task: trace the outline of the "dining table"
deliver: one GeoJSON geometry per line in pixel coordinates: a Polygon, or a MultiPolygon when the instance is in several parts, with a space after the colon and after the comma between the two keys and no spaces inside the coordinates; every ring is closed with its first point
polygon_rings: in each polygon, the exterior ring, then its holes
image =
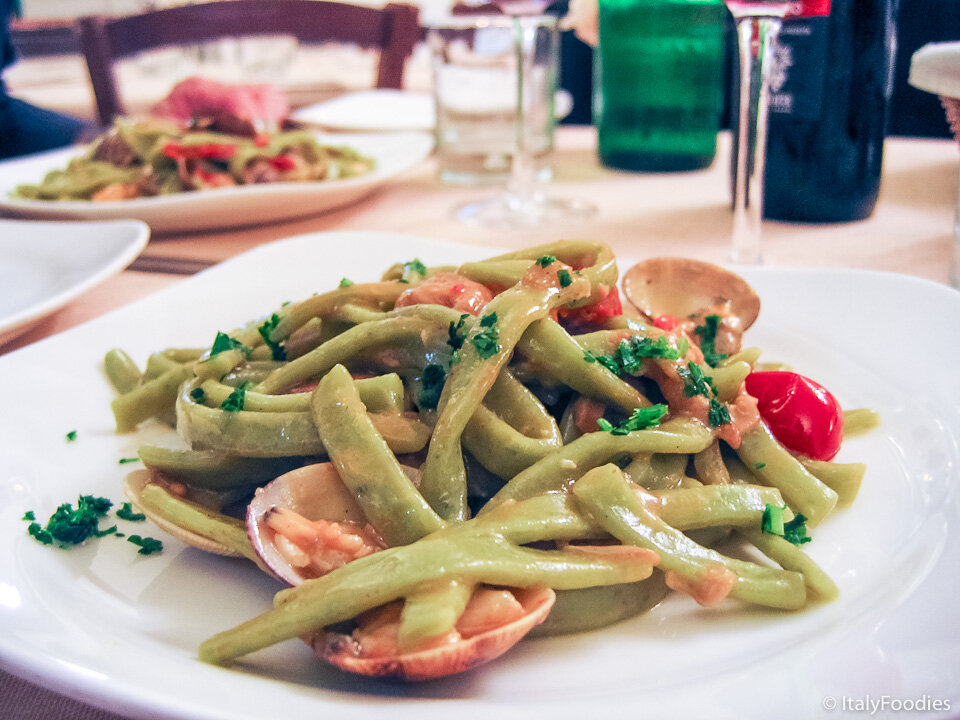
{"type": "MultiPolygon", "coordinates": [[[[430,158],[353,204],[320,214],[280,222],[193,232],[154,233],[142,254],[128,266],[0,347],[0,355],[14,353],[171,287],[258,246],[284,238],[327,231],[382,231],[432,239],[445,243],[485,246],[492,254],[555,240],[584,238],[609,244],[616,254],[632,257],[684,256],[722,264],[729,262],[732,223],[729,133],[720,133],[716,159],[708,169],[677,173],[636,173],[605,168],[597,159],[595,129],[584,126],[558,128],[553,159],[554,176],[544,192],[587,201],[596,207],[596,215],[579,225],[492,229],[462,223],[453,212],[458,205],[496,193],[498,188],[440,184],[434,159],[430,158]]],[[[772,267],[841,268],[903,274],[946,285],[956,248],[954,231],[960,156],[956,141],[892,137],[885,144],[881,193],[875,210],[866,220],[833,224],[799,224],[768,221],[763,226],[762,264],[772,267]]],[[[64,696],[45,686],[45,679],[13,666],[0,670],[0,718],[7,720],[122,720],[108,709],[64,696]]],[[[336,263],[340,249],[333,243],[327,250],[330,263],[336,263]]],[[[263,272],[282,276],[284,267],[266,267],[263,272]]],[[[397,257],[403,256],[403,238],[397,238],[397,257]]]]}

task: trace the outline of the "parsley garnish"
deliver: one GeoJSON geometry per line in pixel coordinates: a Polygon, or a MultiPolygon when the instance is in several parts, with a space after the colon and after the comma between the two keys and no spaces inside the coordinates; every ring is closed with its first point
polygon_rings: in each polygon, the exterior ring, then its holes
{"type": "Polygon", "coordinates": [[[461,349],[465,340],[465,335],[464,324],[469,315],[463,313],[455,324],[452,320],[449,324],[447,344],[452,348],[451,361],[451,366],[460,362],[461,358],[461,349]]]}
{"type": "Polygon", "coordinates": [[[569,271],[562,267],[557,273],[558,280],[561,288],[565,288],[572,284],[572,279],[569,271]]]}
{"type": "Polygon", "coordinates": [[[597,422],[600,430],[619,436],[626,435],[630,432],[642,430],[658,426],[661,420],[668,411],[668,406],[664,404],[659,404],[644,408],[638,408],[625,420],[616,426],[601,417],[597,422]]]}
{"type": "Polygon", "coordinates": [[[806,527],[806,517],[802,514],[798,513],[792,520],[784,524],[784,538],[789,542],[795,545],[800,545],[810,542],[812,538],[808,535],[806,527]]]}
{"type": "Polygon", "coordinates": [[[497,321],[497,315],[495,312],[482,316],[479,321],[479,326],[483,329],[474,335],[471,341],[474,345],[481,359],[487,359],[496,355],[500,351],[499,341],[499,331],[496,325],[497,321]]]}
{"type": "Polygon", "coordinates": [[[760,470],[766,467],[766,463],[762,462],[758,462],[753,465],[755,470],[760,470]]]}
{"type": "Polygon", "coordinates": [[[24,516],[23,515],[22,520],[27,521],[35,521],[35,513],[32,511],[25,511],[24,516]]]}
{"type": "Polygon", "coordinates": [[[339,287],[342,288],[348,287],[354,285],[353,281],[343,276],[339,283],[339,287]]]}
{"type": "Polygon", "coordinates": [[[144,514],[135,512],[131,502],[124,502],[120,508],[116,512],[117,517],[124,520],[138,522],[143,521],[147,518],[144,514]]]}
{"type": "Polygon", "coordinates": [[[44,526],[34,520],[35,516],[32,511],[24,515],[24,520],[32,521],[27,530],[30,535],[43,544],[52,544],[57,543],[62,547],[80,544],[92,537],[99,537],[116,532],[116,526],[100,530],[99,523],[112,506],[112,502],[105,498],[95,497],[91,495],[80,495],[75,509],[70,503],[61,504],[44,526]]]}
{"type": "Polygon", "coordinates": [[[535,261],[540,267],[545,268],[557,260],[556,256],[548,255],[544,255],[539,258],[535,261]]]}
{"type": "Polygon", "coordinates": [[[422,388],[418,403],[421,409],[426,409],[431,410],[436,409],[446,380],[446,373],[441,365],[437,364],[430,364],[425,367],[422,377],[422,388]]]}
{"type": "Polygon", "coordinates": [[[125,458],[120,458],[118,462],[120,465],[132,463],[139,461],[139,457],[127,457],[125,458]]]}
{"type": "Polygon", "coordinates": [[[718,427],[725,424],[730,424],[732,421],[728,408],[722,403],[714,398],[710,400],[708,415],[708,423],[713,427],[718,427]]]}
{"type": "Polygon", "coordinates": [[[785,506],[781,507],[767,504],[762,517],[761,526],[762,532],[779,536],[795,545],[801,545],[810,542],[812,538],[808,535],[806,525],[806,517],[799,513],[791,520],[787,522],[784,521],[785,506]]]}
{"type": "Polygon", "coordinates": [[[424,278],[427,276],[427,268],[422,261],[415,257],[414,259],[403,264],[404,268],[409,271],[417,274],[424,278]]]}
{"type": "Polygon", "coordinates": [[[130,535],[127,539],[127,541],[139,546],[138,554],[147,555],[162,551],[163,547],[162,542],[154,538],[148,537],[143,537],[139,535],[130,535]]]}
{"type": "Polygon", "coordinates": [[[210,351],[211,357],[227,350],[238,349],[243,351],[245,355],[249,356],[251,349],[239,341],[222,332],[218,332],[210,351]]]}
{"type": "Polygon", "coordinates": [[[687,397],[693,397],[697,395],[701,395],[709,398],[717,393],[717,389],[712,377],[707,376],[699,365],[693,362],[688,362],[686,367],[678,367],[677,372],[679,376],[684,382],[684,395],[687,397]]]}
{"type": "Polygon", "coordinates": [[[67,442],[72,442],[76,440],[77,436],[77,430],[72,430],[66,433],[65,438],[67,442]]]}
{"type": "Polygon", "coordinates": [[[715,349],[715,342],[718,329],[721,321],[721,317],[717,315],[709,315],[704,318],[705,325],[697,326],[694,331],[701,339],[701,349],[703,353],[705,362],[712,367],[716,367],[721,362],[726,359],[728,355],[716,352],[715,349]]]}
{"type": "Polygon", "coordinates": [[[648,337],[640,336],[635,336],[627,340],[622,340],[613,354],[605,355],[596,354],[589,351],[585,352],[584,359],[588,362],[597,362],[612,372],[618,375],[629,374],[639,374],[642,370],[642,362],[644,358],[660,358],[670,360],[677,360],[682,356],[677,348],[672,347],[668,341],[667,336],[661,336],[654,340],[648,337]]]}
{"type": "Polygon", "coordinates": [[[764,510],[761,521],[761,526],[762,532],[776,535],[783,536],[784,532],[784,513],[785,507],[781,507],[773,505],[767,504],[764,510]]]}
{"type": "Polygon", "coordinates": [[[615,374],[619,375],[622,370],[614,355],[600,355],[596,354],[591,351],[586,351],[584,354],[585,361],[592,363],[598,363],[615,374]]]}
{"type": "Polygon", "coordinates": [[[273,313],[267,320],[258,327],[258,332],[264,342],[271,350],[272,360],[277,361],[283,361],[287,359],[286,352],[282,341],[275,341],[271,339],[271,333],[276,328],[280,321],[280,317],[277,313],[273,313]]]}
{"type": "Polygon", "coordinates": [[[226,399],[222,402],[220,408],[228,412],[238,412],[244,410],[246,387],[246,383],[234,389],[226,399]]]}
{"type": "Polygon", "coordinates": [[[201,404],[205,402],[206,398],[206,394],[202,387],[196,387],[190,391],[189,395],[194,401],[201,404]]]}

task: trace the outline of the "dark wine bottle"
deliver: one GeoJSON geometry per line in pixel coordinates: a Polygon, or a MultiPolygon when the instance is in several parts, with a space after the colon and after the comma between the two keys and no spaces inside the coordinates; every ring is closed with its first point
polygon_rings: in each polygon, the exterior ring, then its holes
{"type": "Polygon", "coordinates": [[[772,219],[805,222],[840,222],[866,218],[872,213],[879,193],[887,109],[892,90],[897,0],[832,0],[829,16],[787,19],[780,33],[771,89],[767,155],[764,188],[764,216],[772,219]]]}

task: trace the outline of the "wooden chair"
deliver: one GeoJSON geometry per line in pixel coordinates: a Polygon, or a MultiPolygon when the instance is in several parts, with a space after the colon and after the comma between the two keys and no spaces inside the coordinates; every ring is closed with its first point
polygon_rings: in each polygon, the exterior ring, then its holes
{"type": "Polygon", "coordinates": [[[401,4],[389,4],[380,9],[319,0],[220,0],[212,2],[174,7],[123,17],[92,16],[79,19],[80,47],[86,60],[96,100],[100,123],[105,125],[124,112],[114,69],[116,61],[150,50],[171,46],[196,44],[224,38],[290,34],[306,45],[333,42],[381,49],[376,81],[377,88],[401,88],[405,64],[421,36],[417,7],[401,4]]]}
{"type": "Polygon", "coordinates": [[[18,57],[23,58],[43,57],[80,54],[76,23],[63,21],[29,21],[15,18],[10,25],[10,38],[18,57]]]}

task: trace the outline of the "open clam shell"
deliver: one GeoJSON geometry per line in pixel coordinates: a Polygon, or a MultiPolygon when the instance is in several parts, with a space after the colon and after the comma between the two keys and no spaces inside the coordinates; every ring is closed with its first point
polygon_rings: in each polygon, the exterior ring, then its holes
{"type": "Polygon", "coordinates": [[[319,463],[306,466],[287,472],[256,491],[247,509],[247,532],[254,550],[277,577],[291,585],[300,585],[306,578],[298,569],[290,565],[275,545],[275,533],[269,526],[267,520],[268,514],[278,507],[292,510],[310,521],[323,520],[334,522],[350,522],[362,525],[368,523],[365,514],[330,463],[319,463]]]}
{"type": "Polygon", "coordinates": [[[232,557],[242,557],[243,554],[216,540],[181,527],[170,520],[154,511],[141,497],[144,489],[151,484],[157,483],[158,479],[147,470],[137,470],[128,474],[124,480],[123,486],[126,496],[157,526],[188,545],[213,554],[232,557]]]}
{"type": "Polygon", "coordinates": [[[463,672],[499,657],[516,644],[532,629],[546,619],[557,597],[551,588],[530,588],[510,590],[524,609],[524,614],[513,622],[451,644],[392,656],[360,657],[357,643],[352,636],[331,632],[322,633],[306,639],[320,658],[348,672],[367,676],[390,677],[413,681],[433,679],[463,672]]]}
{"type": "Polygon", "coordinates": [[[651,321],[663,315],[685,318],[705,310],[729,303],[729,314],[739,318],[745,331],[756,319],[760,310],[760,297],[743,278],[717,265],[685,258],[660,257],[644,260],[634,265],[624,273],[622,284],[625,295],[634,306],[651,321]]]}

